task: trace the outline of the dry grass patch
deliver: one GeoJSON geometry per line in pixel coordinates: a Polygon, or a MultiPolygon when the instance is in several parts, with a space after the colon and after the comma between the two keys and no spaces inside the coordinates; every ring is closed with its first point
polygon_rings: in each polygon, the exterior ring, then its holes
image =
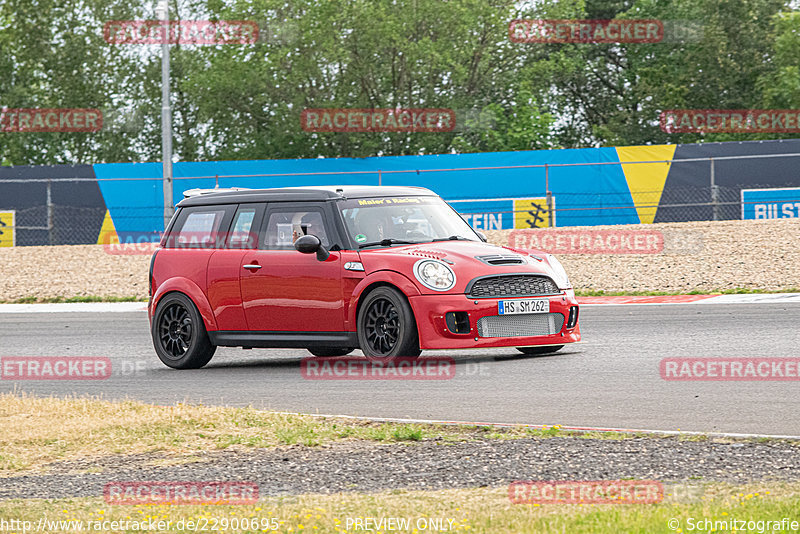
{"type": "MultiPolygon", "coordinates": [[[[524,426],[503,427],[376,422],[354,419],[341,419],[263,411],[250,408],[232,408],[179,403],[175,406],[158,406],[135,401],[112,402],[93,397],[67,398],[40,398],[25,394],[0,394],[0,477],[17,475],[22,472],[40,469],[56,461],[124,455],[159,453],[158,457],[150,460],[150,465],[178,465],[205,461],[205,452],[230,448],[267,448],[296,445],[314,447],[338,441],[355,440],[390,443],[396,442],[413,443],[431,439],[443,444],[475,440],[573,438],[619,440],[639,438],[677,439],[673,436],[611,432],[581,432],[564,430],[558,425],[540,427],[524,426]]],[[[678,440],[701,441],[709,438],[701,436],[678,436],[678,440]]]]}
{"type": "MultiPolygon", "coordinates": [[[[736,487],[722,484],[705,485],[701,493],[679,498],[667,497],[661,504],[588,506],[578,505],[515,505],[510,502],[506,488],[488,488],[434,491],[396,491],[368,494],[310,495],[262,498],[256,504],[240,506],[110,506],[100,499],[23,500],[0,501],[0,517],[8,520],[29,521],[32,528],[45,518],[50,522],[46,531],[53,532],[76,530],[56,521],[80,521],[87,531],[87,521],[170,521],[172,525],[158,532],[179,532],[178,525],[182,519],[184,532],[188,521],[224,532],[251,532],[316,533],[353,532],[356,519],[398,518],[408,521],[409,528],[398,532],[426,532],[418,527],[437,519],[452,532],[509,533],[567,532],[574,533],[619,532],[670,532],[668,521],[675,518],[686,533],[688,520],[729,521],[733,519],[749,521],[780,520],[785,517],[792,518],[800,506],[800,484],[762,483],[736,487]],[[252,528],[253,521],[259,526],[267,528],[252,528]],[[248,527],[242,528],[243,521],[248,521],[248,527]]],[[[114,532],[138,532],[133,527],[114,532]]]]}
{"type": "MultiPolygon", "coordinates": [[[[386,442],[412,442],[428,439],[458,440],[486,437],[484,432],[464,427],[389,423],[377,423],[355,420],[340,420],[262,411],[251,408],[231,408],[183,404],[172,406],[156,406],[135,401],[111,402],[95,398],[39,398],[24,394],[1,394],[0,399],[0,476],[41,467],[54,461],[88,457],[159,452],[175,457],[167,461],[178,463],[200,461],[196,452],[219,450],[231,447],[275,447],[285,445],[316,446],[339,440],[364,440],[386,442]]],[[[529,435],[523,430],[517,430],[515,436],[529,435]]]]}

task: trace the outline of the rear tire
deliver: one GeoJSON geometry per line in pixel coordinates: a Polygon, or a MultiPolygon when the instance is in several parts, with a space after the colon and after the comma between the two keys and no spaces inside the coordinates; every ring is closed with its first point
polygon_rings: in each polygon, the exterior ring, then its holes
{"type": "Polygon", "coordinates": [[[182,293],[170,293],[162,298],[158,305],[153,319],[151,332],[155,349],[160,360],[169,367],[177,369],[199,369],[206,365],[214,355],[216,348],[210,341],[203,319],[191,299],[182,293]]]}
{"type": "Polygon", "coordinates": [[[351,353],[355,348],[332,348],[326,347],[324,348],[308,348],[307,350],[313,355],[317,357],[337,357],[344,356],[351,353]]]}
{"type": "Polygon", "coordinates": [[[554,353],[560,350],[565,345],[557,345],[553,346],[526,347],[518,347],[516,349],[525,354],[530,355],[540,355],[554,353]]]}
{"type": "Polygon", "coordinates": [[[413,312],[404,295],[395,289],[383,286],[372,290],[364,299],[359,311],[357,321],[358,338],[361,350],[370,361],[385,361],[400,358],[417,358],[421,352],[419,345],[417,327],[413,312]]]}

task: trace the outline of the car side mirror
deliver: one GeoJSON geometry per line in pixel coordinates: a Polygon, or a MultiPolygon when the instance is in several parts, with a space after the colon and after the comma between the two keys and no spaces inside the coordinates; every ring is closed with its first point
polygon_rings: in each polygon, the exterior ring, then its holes
{"type": "Polygon", "coordinates": [[[311,235],[305,235],[300,237],[294,242],[294,246],[297,251],[301,253],[308,254],[316,253],[317,259],[319,261],[325,261],[330,255],[329,251],[328,251],[317,236],[311,235]]]}
{"type": "Polygon", "coordinates": [[[487,242],[488,241],[486,235],[483,233],[479,231],[476,231],[476,233],[483,242],[487,242]]]}

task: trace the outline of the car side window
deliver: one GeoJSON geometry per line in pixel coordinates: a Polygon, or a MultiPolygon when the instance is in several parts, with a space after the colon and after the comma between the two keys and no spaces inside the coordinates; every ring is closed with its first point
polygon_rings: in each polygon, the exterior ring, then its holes
{"type": "Polygon", "coordinates": [[[234,217],[227,243],[228,248],[239,249],[253,249],[258,248],[258,230],[263,214],[263,206],[255,204],[251,205],[240,205],[234,217]]]}
{"type": "Polygon", "coordinates": [[[203,206],[183,209],[178,218],[165,244],[166,248],[222,248],[234,206],[203,206]]]}
{"type": "Polygon", "coordinates": [[[295,239],[304,235],[314,235],[319,238],[322,244],[327,247],[329,246],[328,234],[322,212],[314,209],[298,208],[300,209],[275,210],[270,212],[265,230],[264,241],[264,248],[274,250],[284,250],[293,249],[295,239]]]}

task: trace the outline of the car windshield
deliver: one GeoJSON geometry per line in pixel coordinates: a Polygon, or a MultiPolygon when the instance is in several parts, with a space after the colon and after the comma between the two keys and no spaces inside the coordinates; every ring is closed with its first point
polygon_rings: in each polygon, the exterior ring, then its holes
{"type": "Polygon", "coordinates": [[[366,246],[429,242],[437,240],[456,239],[480,241],[479,237],[467,223],[448,205],[440,197],[430,196],[418,197],[378,197],[346,200],[339,204],[350,237],[361,246],[366,246]]]}

